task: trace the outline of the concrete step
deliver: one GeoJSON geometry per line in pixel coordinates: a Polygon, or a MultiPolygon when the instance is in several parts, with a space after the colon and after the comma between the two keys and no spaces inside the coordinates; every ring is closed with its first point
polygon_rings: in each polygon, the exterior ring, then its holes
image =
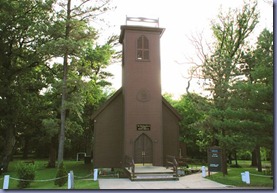
{"type": "Polygon", "coordinates": [[[158,166],[136,166],[134,176],[132,176],[131,171],[131,170],[126,168],[127,172],[128,170],[130,180],[133,181],[156,181],[175,180],[179,180],[179,179],[172,170],[164,167],[158,166]]]}
{"type": "Polygon", "coordinates": [[[135,173],[135,177],[130,179],[133,181],[158,181],[175,180],[179,180],[178,176],[177,178],[173,173],[142,173],[144,174],[135,173]]]}
{"type": "Polygon", "coordinates": [[[135,178],[131,178],[131,181],[166,181],[179,180],[179,178],[178,177],[170,176],[136,176],[135,178]]]}

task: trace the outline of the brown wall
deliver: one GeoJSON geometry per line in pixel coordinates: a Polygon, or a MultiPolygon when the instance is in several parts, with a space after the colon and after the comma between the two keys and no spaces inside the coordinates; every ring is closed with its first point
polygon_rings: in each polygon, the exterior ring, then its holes
{"type": "Polygon", "coordinates": [[[160,67],[160,36],[163,30],[164,29],[156,28],[140,27],[138,28],[130,26],[123,26],[121,34],[121,41],[123,44],[123,79],[122,86],[123,84],[124,107],[124,127],[125,129],[124,134],[125,138],[124,145],[124,154],[134,157],[134,143],[138,136],[142,134],[142,132],[136,130],[136,124],[151,124],[151,130],[144,133],[153,141],[153,165],[162,165],[163,155],[162,146],[163,148],[162,127],[162,105],[160,67]],[[142,34],[149,40],[149,51],[150,61],[140,61],[136,59],[136,52],[137,40],[142,34]],[[138,96],[141,91],[147,92],[149,98],[145,101],[139,101],[138,96]]]}
{"type": "Polygon", "coordinates": [[[94,126],[95,130],[94,131],[95,136],[94,141],[94,168],[103,168],[120,167],[123,165],[121,164],[123,153],[123,106],[122,91],[104,108],[104,110],[95,117],[94,126]]]}
{"type": "Polygon", "coordinates": [[[178,121],[179,121],[175,114],[163,103],[163,137],[164,145],[163,149],[164,159],[164,166],[166,162],[165,161],[166,155],[170,155],[178,157],[179,153],[179,127],[180,129],[179,125],[178,121]]]}
{"type": "Polygon", "coordinates": [[[122,158],[126,155],[133,157],[136,156],[138,162],[140,162],[139,156],[139,152],[143,152],[141,146],[144,137],[138,138],[146,135],[147,146],[146,150],[150,150],[151,160],[154,166],[161,166],[165,164],[165,155],[178,155],[179,143],[179,126],[178,122],[180,118],[175,111],[163,98],[161,94],[160,51],[160,38],[164,30],[161,28],[155,28],[132,26],[122,26],[121,29],[120,41],[123,45],[122,85],[122,89],[118,90],[115,95],[108,100],[103,107],[92,116],[95,120],[94,163],[94,167],[101,168],[121,167],[122,158]],[[146,61],[140,61],[136,59],[136,46],[137,40],[142,34],[149,39],[149,52],[150,60],[146,61]],[[141,131],[137,130],[137,124],[149,124],[152,129],[141,131]]]}

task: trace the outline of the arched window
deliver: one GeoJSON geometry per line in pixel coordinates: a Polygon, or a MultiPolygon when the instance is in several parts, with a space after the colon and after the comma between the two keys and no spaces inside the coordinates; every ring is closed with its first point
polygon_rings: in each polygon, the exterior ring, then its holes
{"type": "Polygon", "coordinates": [[[139,37],[137,41],[137,60],[149,60],[149,42],[147,38],[143,35],[139,37]]]}

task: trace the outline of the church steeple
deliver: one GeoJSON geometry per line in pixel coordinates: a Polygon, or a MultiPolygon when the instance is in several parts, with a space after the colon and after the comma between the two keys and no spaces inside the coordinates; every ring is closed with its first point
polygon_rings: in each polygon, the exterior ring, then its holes
{"type": "Polygon", "coordinates": [[[124,101],[124,131],[125,137],[124,146],[125,154],[134,157],[136,163],[142,161],[146,163],[153,163],[153,165],[161,165],[163,161],[162,159],[163,151],[162,142],[163,138],[162,133],[162,106],[161,83],[160,46],[160,38],[165,29],[156,27],[136,26],[126,25],[121,27],[120,42],[123,46],[122,85],[124,101]],[[146,129],[141,129],[140,127],[148,128],[146,129]]]}
{"type": "MultiPolygon", "coordinates": [[[[153,27],[147,26],[122,25],[121,27],[120,42],[123,46],[122,63],[122,87],[100,108],[92,115],[94,132],[94,144],[93,159],[94,167],[99,168],[117,168],[128,165],[126,162],[132,158],[136,164],[151,164],[154,166],[159,166],[166,165],[166,159],[167,155],[178,156],[179,148],[179,121],[181,118],[169,103],[162,97],[161,90],[160,40],[164,29],[157,26],[153,27]]],[[[132,21],[154,22],[155,26],[158,20],[153,20],[145,18],[131,18],[132,21]]]]}

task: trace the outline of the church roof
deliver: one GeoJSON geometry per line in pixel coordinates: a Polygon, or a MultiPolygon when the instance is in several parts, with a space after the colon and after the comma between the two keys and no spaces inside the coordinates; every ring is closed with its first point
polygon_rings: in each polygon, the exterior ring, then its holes
{"type": "Polygon", "coordinates": [[[91,118],[94,119],[96,117],[103,111],[107,108],[107,105],[108,107],[110,103],[111,104],[114,100],[116,98],[121,94],[122,94],[122,87],[116,91],[101,107],[96,111],[92,114],[91,118]]]}
{"type": "MultiPolygon", "coordinates": [[[[97,111],[92,114],[91,118],[94,119],[112,103],[121,93],[122,95],[122,87],[119,89],[106,101],[97,111]]],[[[181,115],[177,112],[175,108],[173,107],[172,106],[163,96],[162,99],[162,104],[166,106],[180,121],[182,119],[181,115]]]]}
{"type": "Polygon", "coordinates": [[[162,103],[168,108],[172,111],[172,112],[179,120],[179,121],[183,118],[181,116],[173,106],[163,97],[162,98],[162,103]]]}

